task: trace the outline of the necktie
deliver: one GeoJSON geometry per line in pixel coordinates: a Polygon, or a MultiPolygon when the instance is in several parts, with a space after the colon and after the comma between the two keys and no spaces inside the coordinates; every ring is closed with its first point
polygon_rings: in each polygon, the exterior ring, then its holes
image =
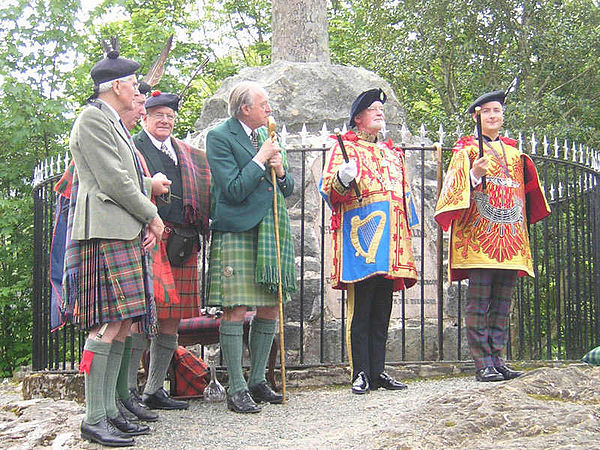
{"type": "Polygon", "coordinates": [[[256,130],[252,130],[250,137],[251,141],[254,146],[257,151],[258,149],[258,143],[256,130]]]}
{"type": "Polygon", "coordinates": [[[173,151],[167,147],[165,143],[163,142],[161,145],[160,150],[164,153],[172,160],[175,165],[177,165],[177,161],[176,157],[173,153],[173,151]]]}

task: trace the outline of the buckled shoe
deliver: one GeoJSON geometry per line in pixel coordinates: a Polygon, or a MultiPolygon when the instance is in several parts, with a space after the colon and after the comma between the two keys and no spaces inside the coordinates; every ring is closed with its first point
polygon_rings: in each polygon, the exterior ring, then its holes
{"type": "Polygon", "coordinates": [[[370,385],[369,380],[366,374],[362,371],[357,375],[352,384],[352,393],[357,394],[365,394],[370,392],[370,385]]]}
{"type": "Polygon", "coordinates": [[[482,382],[488,382],[503,381],[504,379],[503,375],[496,370],[493,366],[488,366],[483,368],[476,371],[476,380],[482,382]]]}
{"type": "Polygon", "coordinates": [[[520,377],[524,374],[524,372],[511,369],[505,365],[506,366],[495,367],[496,371],[500,373],[503,376],[504,380],[508,380],[520,377]]]}
{"type": "Polygon", "coordinates": [[[372,380],[371,381],[371,389],[375,390],[379,388],[383,388],[389,390],[403,390],[408,388],[407,385],[395,379],[385,372],[382,372],[379,376],[372,380]]]}

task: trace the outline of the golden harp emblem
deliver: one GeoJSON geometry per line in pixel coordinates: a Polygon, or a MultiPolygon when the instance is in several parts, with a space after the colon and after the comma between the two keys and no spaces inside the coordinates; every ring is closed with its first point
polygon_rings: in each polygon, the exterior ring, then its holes
{"type": "Polygon", "coordinates": [[[362,220],[357,216],[352,217],[350,235],[352,244],[356,251],[355,255],[365,257],[366,263],[374,263],[376,255],[386,223],[387,218],[383,211],[373,211],[362,220]],[[368,247],[366,251],[362,248],[359,238],[358,232],[360,231],[364,240],[368,247]]]}

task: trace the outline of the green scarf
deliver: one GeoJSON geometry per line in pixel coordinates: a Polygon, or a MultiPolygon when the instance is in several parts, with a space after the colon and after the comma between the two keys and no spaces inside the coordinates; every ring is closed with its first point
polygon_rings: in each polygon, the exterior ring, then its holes
{"type": "MultiPolygon", "coordinates": [[[[257,256],[255,277],[257,282],[273,293],[277,293],[279,281],[277,263],[277,250],[275,236],[274,216],[271,207],[259,225],[258,234],[257,256]]],[[[277,196],[278,218],[281,262],[282,284],[282,290],[286,298],[297,290],[294,245],[291,232],[289,217],[284,196],[276,185],[275,190],[277,196]]],[[[257,132],[259,148],[268,137],[266,127],[261,127],[257,132]]],[[[287,159],[285,151],[282,147],[282,153],[283,164],[287,171],[287,159]]],[[[267,169],[270,178],[270,168],[267,169]]]]}

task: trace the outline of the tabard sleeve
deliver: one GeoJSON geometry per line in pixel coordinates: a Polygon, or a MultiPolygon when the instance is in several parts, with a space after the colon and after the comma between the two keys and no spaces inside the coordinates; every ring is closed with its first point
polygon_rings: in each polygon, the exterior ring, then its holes
{"type": "Polygon", "coordinates": [[[469,170],[470,172],[470,161],[467,149],[463,148],[456,151],[452,157],[436,207],[434,218],[440,225],[444,231],[447,231],[452,221],[460,215],[462,211],[470,207],[470,196],[471,192],[469,170]]]}
{"type": "Polygon", "coordinates": [[[524,179],[525,185],[526,206],[528,221],[528,223],[532,224],[547,217],[551,211],[541,186],[536,168],[529,155],[523,154],[524,179]]]}

